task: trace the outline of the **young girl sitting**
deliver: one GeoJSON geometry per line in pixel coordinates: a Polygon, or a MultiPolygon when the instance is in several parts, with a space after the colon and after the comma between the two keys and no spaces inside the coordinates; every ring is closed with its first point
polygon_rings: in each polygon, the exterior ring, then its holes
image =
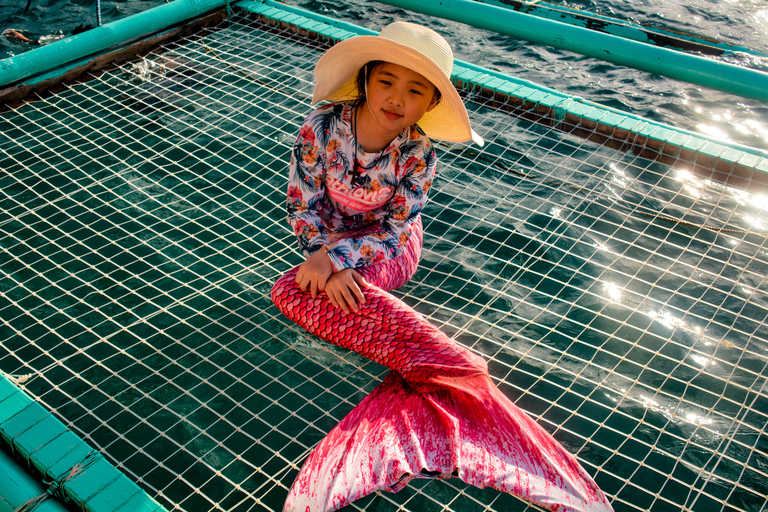
{"type": "Polygon", "coordinates": [[[491,486],[553,511],[612,511],[602,492],[569,452],[504,396],[491,381],[484,360],[457,344],[388,291],[403,285],[415,273],[422,246],[422,212],[436,171],[436,156],[429,137],[457,142],[482,141],[471,129],[467,112],[450,79],[454,58],[448,43],[432,29],[399,21],[384,28],[378,36],[360,36],[341,42],[326,52],[316,65],[313,102],[334,101],[312,112],[301,128],[291,159],[288,190],[288,216],[306,260],[274,283],[272,299],[284,315],[321,339],[357,352],[392,370],[382,383],[336,426],[309,456],[291,488],[285,506],[285,511],[333,511],[377,490],[399,491],[412,478],[457,478],[479,487],[491,486]]]}

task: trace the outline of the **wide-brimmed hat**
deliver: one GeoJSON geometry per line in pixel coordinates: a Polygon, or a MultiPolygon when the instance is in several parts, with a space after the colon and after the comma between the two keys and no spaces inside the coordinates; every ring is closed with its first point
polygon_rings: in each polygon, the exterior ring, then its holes
{"type": "Polygon", "coordinates": [[[430,111],[425,113],[418,125],[430,137],[453,142],[464,142],[472,140],[482,146],[483,139],[472,130],[466,109],[450,79],[453,66],[453,53],[447,41],[435,31],[423,26],[406,22],[394,22],[383,28],[378,36],[357,36],[340,42],[325,52],[314,67],[315,87],[312,100],[313,104],[323,100],[340,101],[349,101],[357,99],[358,93],[356,82],[358,72],[363,65],[372,61],[383,61],[400,65],[419,73],[431,82],[441,92],[441,101],[430,111]]]}

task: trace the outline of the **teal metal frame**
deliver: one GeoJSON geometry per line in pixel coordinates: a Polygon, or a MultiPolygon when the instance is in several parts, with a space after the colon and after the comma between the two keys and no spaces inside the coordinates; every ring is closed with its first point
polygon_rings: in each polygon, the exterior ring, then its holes
{"type": "Polygon", "coordinates": [[[62,501],[74,503],[77,508],[86,512],[166,512],[165,508],[159,504],[95,450],[77,436],[49,411],[23,391],[5,375],[0,372],[0,443],[19,460],[26,463],[31,472],[47,483],[46,491],[59,497],[62,501]]]}
{"type": "Polygon", "coordinates": [[[716,56],[746,54],[764,58],[768,58],[765,53],[746,47],[738,46],[718,40],[684,32],[671,30],[646,24],[637,23],[627,20],[618,19],[560,5],[555,5],[544,2],[511,0],[475,0],[473,1],[516,11],[528,15],[577,26],[644,43],[684,51],[699,52],[703,54],[716,56]]]}
{"type": "Polygon", "coordinates": [[[33,512],[67,512],[66,508],[36,480],[22,467],[0,448],[0,512],[14,512],[26,505],[31,510],[30,504],[35,504],[33,512]]]}
{"type": "Polygon", "coordinates": [[[228,0],[174,0],[174,1],[122,19],[96,27],[90,30],[14,56],[0,60],[0,87],[4,87],[58,68],[78,60],[156,33],[228,5],[228,0]]]}
{"type": "Polygon", "coordinates": [[[381,0],[385,3],[412,11],[455,21],[537,43],[570,51],[616,64],[634,68],[768,103],[768,73],[647,44],[543,18],[531,16],[511,10],[470,0],[381,0]]]}

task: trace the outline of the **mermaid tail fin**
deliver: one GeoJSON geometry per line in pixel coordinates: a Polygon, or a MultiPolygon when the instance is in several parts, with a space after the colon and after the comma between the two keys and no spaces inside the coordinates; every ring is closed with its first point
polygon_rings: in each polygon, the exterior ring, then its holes
{"type": "Polygon", "coordinates": [[[391,372],[384,381],[334,428],[308,458],[292,486],[284,508],[285,512],[331,512],[378,490],[398,492],[414,477],[447,478],[455,476],[477,487],[491,487],[508,492],[547,510],[578,512],[608,512],[612,510],[604,495],[571,454],[567,452],[543,429],[505,397],[486,375],[478,374],[462,378],[453,386],[440,383],[411,385],[395,372],[391,372]]]}
{"type": "Polygon", "coordinates": [[[425,400],[395,372],[391,372],[383,381],[323,439],[305,462],[290,491],[284,507],[285,512],[331,512],[378,490],[396,492],[404,487],[423,468],[450,468],[449,474],[454,466],[453,454],[443,441],[449,436],[437,411],[425,405],[425,400]]]}
{"type": "Polygon", "coordinates": [[[484,375],[473,379],[473,392],[467,393],[457,390],[435,392],[431,399],[433,404],[446,404],[445,411],[460,422],[461,436],[461,457],[459,476],[463,481],[481,488],[490,487],[512,494],[543,509],[561,512],[612,512],[612,508],[602,491],[571,454],[543,428],[512,402],[484,375]],[[451,399],[445,399],[445,393],[450,393],[451,399]]]}

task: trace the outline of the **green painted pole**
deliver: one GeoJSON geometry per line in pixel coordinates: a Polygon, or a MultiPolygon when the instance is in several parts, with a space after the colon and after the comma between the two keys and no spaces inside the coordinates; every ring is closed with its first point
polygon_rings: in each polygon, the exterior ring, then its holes
{"type": "Polygon", "coordinates": [[[459,22],[537,43],[570,51],[617,64],[657,74],[768,103],[768,73],[658,47],[566,24],[468,0],[380,0],[384,3],[413,11],[459,22]]]}
{"type": "Polygon", "coordinates": [[[479,2],[530,15],[598,31],[648,44],[685,51],[700,52],[706,55],[733,55],[739,53],[745,53],[763,58],[768,57],[765,53],[746,47],[738,46],[719,40],[689,33],[662,28],[610,17],[591,12],[534,0],[472,0],[479,2]]]}
{"type": "Polygon", "coordinates": [[[0,512],[13,512],[30,501],[40,497],[49,497],[34,508],[34,512],[67,512],[66,508],[48,494],[41,484],[32,478],[25,470],[3,451],[0,449],[0,512]]]}
{"type": "MultiPolygon", "coordinates": [[[[4,374],[0,373],[0,449],[9,448],[47,483],[49,489],[56,489],[56,496],[63,496],[73,509],[85,512],[166,512],[165,508],[157,502],[68,428],[49,411],[20,388],[4,374]]],[[[0,483],[4,480],[0,471],[0,483]]],[[[54,502],[47,499],[44,504],[54,502]]],[[[0,484],[0,491],[5,488],[0,484]]]]}
{"type": "Polygon", "coordinates": [[[0,87],[12,84],[19,81],[51,70],[66,64],[148,35],[158,32],[226,5],[228,0],[176,0],[157,7],[95,28],[90,30],[0,61],[0,87]]]}

